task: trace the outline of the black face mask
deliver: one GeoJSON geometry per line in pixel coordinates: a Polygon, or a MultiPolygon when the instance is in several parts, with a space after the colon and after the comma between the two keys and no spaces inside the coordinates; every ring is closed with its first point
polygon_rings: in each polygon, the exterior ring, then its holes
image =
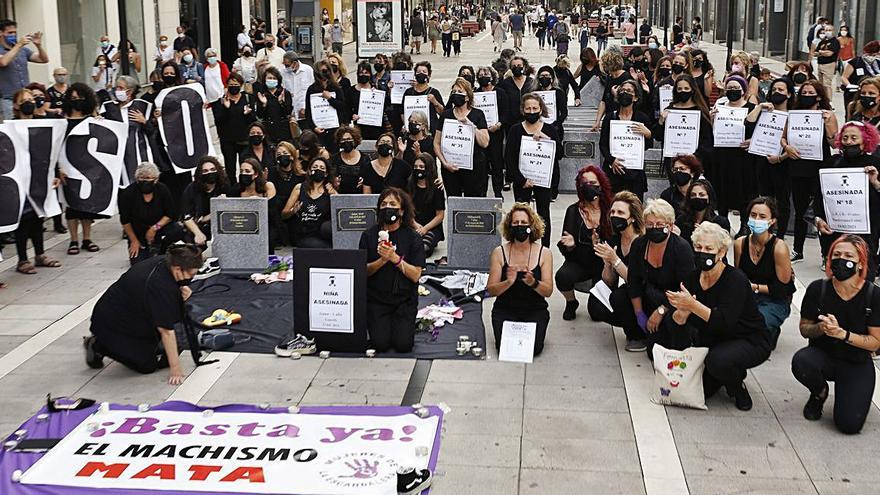
{"type": "Polygon", "coordinates": [[[379,217],[383,225],[390,225],[396,223],[400,218],[400,212],[398,208],[387,207],[379,209],[379,217]]]}
{"type": "Polygon", "coordinates": [[[317,183],[323,182],[326,177],[326,172],[322,170],[318,169],[314,170],[312,170],[310,174],[310,178],[312,182],[319,182],[317,183]]]}
{"type": "Polygon", "coordinates": [[[408,125],[408,130],[411,135],[414,135],[419,133],[421,128],[419,124],[410,122],[408,125]]]}
{"type": "Polygon", "coordinates": [[[340,144],[340,150],[344,152],[352,152],[355,148],[354,142],[352,141],[342,141],[340,144]]]}
{"type": "Polygon", "coordinates": [[[176,85],[177,81],[178,80],[176,76],[169,76],[163,75],[162,80],[163,78],[164,87],[168,87],[176,85]]]}
{"type": "Polygon", "coordinates": [[[693,91],[676,91],[673,96],[675,101],[679,103],[685,103],[689,101],[693,95],[693,91]]]}
{"type": "Polygon", "coordinates": [[[87,108],[87,103],[85,99],[76,99],[74,100],[70,100],[70,106],[72,110],[80,112],[86,112],[87,108]]]}
{"type": "Polygon", "coordinates": [[[279,155],[276,159],[279,168],[288,168],[291,164],[291,156],[289,155],[279,155]]]}
{"type": "Polygon", "coordinates": [[[541,118],[541,113],[537,112],[532,112],[534,113],[526,113],[524,114],[524,118],[528,123],[533,124],[537,123],[541,118]]]}
{"type": "Polygon", "coordinates": [[[428,82],[429,78],[427,74],[421,73],[419,73],[415,75],[415,77],[416,81],[420,84],[424,84],[428,82]]]}
{"type": "Polygon", "coordinates": [[[693,60],[693,67],[696,68],[702,68],[704,64],[704,61],[702,60],[693,60]]]}
{"type": "Polygon", "coordinates": [[[870,109],[877,105],[876,97],[870,96],[860,96],[859,99],[861,106],[867,109],[870,109]]]}
{"type": "Polygon", "coordinates": [[[372,65],[375,72],[381,72],[385,69],[385,65],[380,63],[376,63],[372,65]]]}
{"type": "Polygon", "coordinates": [[[779,105],[787,101],[789,97],[781,93],[779,93],[773,92],[769,97],[770,102],[774,104],[775,105],[779,105]]]}
{"type": "Polygon", "coordinates": [[[682,171],[674,171],[672,177],[673,181],[677,186],[681,187],[687,184],[691,181],[692,177],[690,173],[682,171]]]}
{"type": "Polygon", "coordinates": [[[656,243],[663,242],[668,237],[669,233],[669,229],[665,227],[653,227],[646,229],[646,235],[649,241],[656,243]]]}
{"type": "Polygon", "coordinates": [[[42,97],[36,97],[35,100],[35,104],[36,108],[38,108],[42,107],[45,103],[45,99],[42,97]]]}
{"type": "Polygon", "coordinates": [[[840,258],[835,258],[831,260],[831,268],[833,277],[841,282],[849,279],[857,273],[857,263],[853,261],[840,258]]]}
{"type": "Polygon", "coordinates": [[[623,232],[629,225],[628,219],[614,216],[610,216],[609,218],[612,228],[614,232],[619,234],[623,232]]]}
{"type": "Polygon", "coordinates": [[[179,287],[184,287],[189,286],[192,281],[192,279],[183,279],[176,281],[176,282],[179,287]]]}
{"type": "Polygon", "coordinates": [[[728,99],[730,102],[734,102],[738,101],[742,98],[743,94],[742,90],[727,90],[725,94],[728,99]]]}
{"type": "Polygon", "coordinates": [[[461,107],[467,103],[467,99],[466,95],[458,93],[452,93],[450,96],[450,102],[456,107],[461,107]]]}
{"type": "Polygon", "coordinates": [[[216,184],[218,176],[218,172],[214,171],[216,172],[207,172],[202,174],[202,181],[206,184],[216,184]]]}
{"type": "Polygon", "coordinates": [[[626,92],[620,92],[617,96],[617,102],[620,106],[625,107],[632,105],[633,101],[633,95],[626,92]]]}
{"type": "Polygon", "coordinates": [[[267,48],[271,49],[274,45],[274,43],[270,42],[266,42],[265,44],[266,48],[267,48]]]}
{"type": "Polygon", "coordinates": [[[545,88],[550,86],[552,82],[552,77],[543,76],[538,78],[539,84],[542,88],[545,88]]]}
{"type": "Polygon", "coordinates": [[[841,150],[843,154],[846,158],[854,158],[860,156],[862,152],[860,145],[851,144],[853,145],[843,145],[841,150]]]}
{"type": "Polygon", "coordinates": [[[516,77],[518,77],[522,76],[524,72],[524,68],[519,66],[515,66],[517,67],[512,67],[511,70],[512,74],[516,77]]]}
{"type": "Polygon", "coordinates": [[[235,95],[239,94],[241,90],[241,86],[231,85],[227,87],[229,92],[231,95],[235,95]]]}
{"type": "Polygon", "coordinates": [[[694,262],[696,267],[703,271],[708,271],[712,269],[717,264],[716,257],[716,253],[694,252],[694,262]]]}
{"type": "Polygon", "coordinates": [[[386,143],[382,143],[377,146],[377,152],[380,156],[385,157],[389,157],[392,153],[392,147],[391,145],[386,143]]]}
{"type": "Polygon", "coordinates": [[[474,76],[472,75],[462,75],[464,76],[459,76],[466,80],[473,86],[474,82],[474,76]]]}
{"type": "Polygon", "coordinates": [[[366,74],[359,74],[357,77],[357,82],[361,84],[366,84],[370,82],[370,75],[366,74]]]}
{"type": "Polygon", "coordinates": [[[255,146],[261,144],[263,140],[263,136],[261,135],[250,135],[249,137],[249,141],[252,146],[255,146]]]}
{"type": "Polygon", "coordinates": [[[591,202],[600,196],[600,189],[595,186],[587,184],[579,186],[581,196],[586,202],[591,202]]]}
{"type": "Polygon", "coordinates": [[[33,102],[25,102],[20,105],[19,109],[22,114],[29,116],[33,114],[36,109],[37,105],[33,102]]]}
{"type": "Polygon", "coordinates": [[[795,84],[800,85],[807,81],[807,75],[799,72],[800,73],[796,73],[792,76],[792,80],[795,84]]]}
{"type": "Polygon", "coordinates": [[[691,210],[695,212],[704,211],[709,205],[709,200],[705,198],[692,197],[688,199],[688,203],[691,210]]]}
{"type": "Polygon", "coordinates": [[[682,65],[678,64],[673,64],[671,69],[672,73],[677,74],[682,74],[685,70],[686,67],[682,65]]]}
{"type": "Polygon", "coordinates": [[[523,242],[527,241],[530,237],[531,232],[531,228],[527,225],[515,225],[511,227],[511,231],[515,240],[518,242],[523,242]]]}
{"type": "Polygon", "coordinates": [[[669,68],[662,67],[657,69],[657,71],[658,75],[662,78],[666,78],[670,76],[672,72],[673,71],[669,68]]]}
{"type": "Polygon", "coordinates": [[[339,67],[336,65],[331,65],[330,64],[331,70],[334,74],[339,72],[339,67]]]}
{"type": "Polygon", "coordinates": [[[803,95],[798,97],[798,103],[800,108],[810,108],[815,105],[818,101],[818,95],[803,95]]]}
{"type": "Polygon", "coordinates": [[[152,194],[155,190],[155,183],[152,181],[137,181],[137,186],[139,190],[142,194],[152,194]]]}
{"type": "Polygon", "coordinates": [[[415,169],[414,171],[414,175],[417,180],[422,180],[426,178],[426,171],[422,169],[415,169]]]}
{"type": "Polygon", "coordinates": [[[486,87],[491,84],[491,79],[492,78],[483,76],[478,78],[478,82],[480,87],[486,87]]]}
{"type": "Polygon", "coordinates": [[[255,176],[251,175],[240,174],[238,178],[239,185],[243,188],[246,188],[250,186],[254,181],[254,177],[255,176]]]}
{"type": "Polygon", "coordinates": [[[408,70],[407,64],[402,62],[395,64],[395,70],[408,70]]]}
{"type": "Polygon", "coordinates": [[[324,78],[324,79],[329,80],[333,79],[332,78],[332,75],[329,69],[321,69],[320,72],[324,78]]]}

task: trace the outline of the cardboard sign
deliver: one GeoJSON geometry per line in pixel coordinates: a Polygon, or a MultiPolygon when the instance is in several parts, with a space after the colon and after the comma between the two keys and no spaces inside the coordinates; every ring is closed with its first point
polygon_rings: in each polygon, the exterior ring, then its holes
{"type": "Polygon", "coordinates": [[[529,363],[533,362],[537,323],[531,322],[522,322],[504,321],[502,329],[502,335],[499,353],[499,361],[529,363]]]}
{"type": "Polygon", "coordinates": [[[674,157],[680,154],[692,154],[698,149],[701,120],[701,112],[698,110],[674,110],[670,109],[664,122],[663,157],[674,157]]]}
{"type": "Polygon", "coordinates": [[[532,180],[535,185],[539,187],[550,188],[551,184],[556,152],[556,143],[552,140],[547,139],[535,140],[530,137],[524,136],[522,140],[520,148],[519,165],[520,173],[527,179],[532,180]]]}
{"type": "Polygon", "coordinates": [[[474,127],[451,119],[445,119],[443,125],[441,143],[441,150],[447,162],[463,170],[472,170],[475,138],[475,132],[474,127]]]}
{"type": "Polygon", "coordinates": [[[826,221],[832,231],[841,233],[864,234],[870,233],[871,229],[868,190],[869,185],[868,177],[863,168],[827,168],[819,170],[819,174],[821,189],[823,195],[826,221]]]}

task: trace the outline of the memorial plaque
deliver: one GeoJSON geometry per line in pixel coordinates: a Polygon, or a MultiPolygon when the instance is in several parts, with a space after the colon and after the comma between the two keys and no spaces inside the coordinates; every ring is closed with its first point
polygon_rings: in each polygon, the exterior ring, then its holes
{"type": "Polygon", "coordinates": [[[600,77],[592,77],[580,91],[580,97],[583,107],[592,108],[598,108],[599,104],[603,98],[605,89],[604,85],[600,77]]]}
{"type": "Polygon", "coordinates": [[[467,211],[456,211],[454,215],[453,224],[453,233],[458,234],[474,234],[489,235],[495,233],[496,227],[495,215],[491,212],[467,211]]]}
{"type": "Polygon", "coordinates": [[[212,253],[219,259],[221,269],[225,272],[253,273],[263,271],[268,264],[269,241],[268,216],[268,202],[266,198],[255,197],[251,198],[211,198],[212,253]]]}
{"type": "Polygon", "coordinates": [[[601,166],[601,158],[599,150],[599,140],[600,136],[598,132],[591,132],[582,125],[570,130],[567,120],[563,144],[563,156],[559,161],[560,172],[559,191],[563,193],[576,193],[575,177],[579,169],[590,164],[601,166]]]}
{"type": "Polygon", "coordinates": [[[378,199],[378,194],[365,195],[361,194],[337,194],[330,197],[332,215],[331,220],[333,249],[358,249],[361,233],[376,223],[376,206],[378,199]]]}
{"type": "Polygon", "coordinates": [[[218,232],[222,234],[255,234],[259,233],[259,214],[254,211],[222,211],[218,213],[219,219],[219,223],[218,232]]]}
{"type": "Polygon", "coordinates": [[[376,209],[374,208],[343,208],[336,211],[337,218],[336,219],[337,230],[342,231],[354,231],[361,232],[365,230],[376,223],[376,209]]]}
{"type": "Polygon", "coordinates": [[[591,142],[571,142],[565,141],[563,151],[564,157],[569,158],[591,159],[595,159],[596,155],[596,150],[595,143],[591,142]]]}
{"type": "Polygon", "coordinates": [[[500,232],[497,227],[502,217],[502,202],[500,198],[482,198],[448,197],[447,202],[447,253],[449,265],[455,268],[467,268],[483,271],[488,271],[491,253],[501,242],[500,232]]]}

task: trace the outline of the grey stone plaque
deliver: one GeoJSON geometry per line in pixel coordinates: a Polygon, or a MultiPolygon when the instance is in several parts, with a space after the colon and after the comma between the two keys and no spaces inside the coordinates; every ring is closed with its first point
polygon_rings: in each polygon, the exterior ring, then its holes
{"type": "Polygon", "coordinates": [[[498,228],[502,217],[502,201],[497,198],[480,198],[448,197],[447,202],[447,253],[449,265],[455,268],[468,268],[483,271],[488,271],[491,251],[500,244],[501,240],[498,228]]]}
{"type": "Polygon", "coordinates": [[[580,91],[581,106],[588,108],[598,108],[599,104],[601,101],[605,90],[604,85],[599,77],[592,77],[580,91]]]}
{"type": "Polygon", "coordinates": [[[331,213],[332,241],[334,249],[358,249],[361,233],[376,223],[376,204],[378,200],[378,194],[365,195],[359,194],[339,194],[331,196],[331,213]]]}
{"type": "Polygon", "coordinates": [[[269,248],[268,209],[268,200],[264,198],[211,198],[212,228],[212,249],[214,256],[218,257],[222,271],[257,272],[266,268],[269,248]]]}
{"type": "Polygon", "coordinates": [[[599,149],[599,133],[587,131],[583,126],[569,131],[568,126],[564,135],[563,148],[563,156],[560,160],[560,172],[559,191],[563,193],[576,193],[575,178],[577,171],[584,166],[593,164],[601,167],[601,159],[599,149]]]}

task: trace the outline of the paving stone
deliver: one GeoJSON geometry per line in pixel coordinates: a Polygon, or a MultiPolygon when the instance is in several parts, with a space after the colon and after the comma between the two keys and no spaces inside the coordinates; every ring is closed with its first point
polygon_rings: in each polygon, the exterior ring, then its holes
{"type": "Polygon", "coordinates": [[[507,468],[475,466],[460,466],[443,462],[442,467],[437,470],[430,493],[445,494],[509,495],[516,492],[519,479],[519,470],[514,467],[507,468]]]}
{"type": "Polygon", "coordinates": [[[407,381],[391,381],[344,379],[336,379],[326,380],[315,378],[302,399],[301,405],[333,405],[337,404],[348,405],[399,405],[407,386],[407,381]]]}
{"type": "Polygon", "coordinates": [[[525,404],[527,409],[581,411],[616,412],[628,412],[627,401],[623,388],[603,388],[582,386],[534,385],[526,385],[525,390],[525,404]]]}
{"type": "Polygon", "coordinates": [[[523,385],[526,364],[520,363],[500,362],[495,360],[487,361],[433,360],[430,373],[428,378],[429,382],[463,383],[523,385]]]}
{"type": "Polygon", "coordinates": [[[523,402],[523,387],[519,385],[477,384],[466,384],[427,382],[422,399],[422,403],[434,403],[443,402],[452,407],[474,407],[495,409],[500,408],[522,408],[523,402]]]}
{"type": "Polygon", "coordinates": [[[557,385],[599,387],[623,387],[623,379],[619,365],[595,366],[584,366],[545,361],[527,366],[526,371],[526,385],[557,385]]]}
{"type": "Polygon", "coordinates": [[[456,465],[494,467],[509,467],[518,468],[520,464],[520,452],[521,436],[475,435],[461,435],[446,433],[441,440],[441,452],[439,458],[443,465],[456,465]]]}
{"type": "Polygon", "coordinates": [[[634,441],[615,441],[584,439],[569,439],[530,437],[524,437],[522,447],[522,467],[527,468],[554,470],[570,470],[603,471],[618,473],[641,473],[638,454],[634,441]]]}
{"type": "Polygon", "coordinates": [[[53,319],[5,319],[0,326],[0,335],[5,336],[31,336],[39,332],[56,321],[53,319]]]}
{"type": "Polygon", "coordinates": [[[0,356],[4,356],[10,351],[14,349],[28,338],[27,336],[14,336],[16,335],[9,336],[0,336],[0,356]]]}
{"type": "Polygon", "coordinates": [[[48,319],[57,320],[62,318],[67,314],[77,308],[78,304],[63,304],[59,305],[51,304],[9,304],[0,310],[0,321],[5,320],[36,319],[48,319]]]}
{"type": "Polygon", "coordinates": [[[683,469],[686,476],[695,475],[727,476],[736,477],[741,475],[747,477],[789,479],[808,479],[807,474],[797,454],[790,445],[771,446],[737,446],[702,443],[687,443],[676,441],[683,469]]]}
{"type": "Polygon", "coordinates": [[[540,495],[549,494],[598,494],[609,495],[613,494],[624,495],[630,495],[645,494],[644,482],[639,474],[598,472],[594,471],[574,471],[558,470],[550,471],[539,469],[531,469],[523,468],[520,479],[519,493],[540,495]]]}
{"type": "Polygon", "coordinates": [[[854,482],[847,479],[846,481],[842,480],[836,481],[812,481],[819,495],[861,495],[876,492],[877,488],[877,483],[854,482]]]}
{"type": "Polygon", "coordinates": [[[340,358],[326,360],[320,368],[316,378],[327,379],[357,377],[358,379],[369,380],[398,381],[399,380],[408,381],[415,363],[413,359],[340,358]]]}
{"type": "Polygon", "coordinates": [[[713,476],[701,476],[689,475],[687,478],[690,495],[738,495],[747,493],[751,495],[777,495],[782,494],[789,495],[810,494],[814,495],[818,492],[810,480],[770,479],[765,479],[742,475],[738,477],[713,476]]]}
{"type": "Polygon", "coordinates": [[[523,414],[523,436],[529,438],[560,439],[586,439],[635,442],[631,416],[627,413],[546,410],[524,409],[523,414]]]}

